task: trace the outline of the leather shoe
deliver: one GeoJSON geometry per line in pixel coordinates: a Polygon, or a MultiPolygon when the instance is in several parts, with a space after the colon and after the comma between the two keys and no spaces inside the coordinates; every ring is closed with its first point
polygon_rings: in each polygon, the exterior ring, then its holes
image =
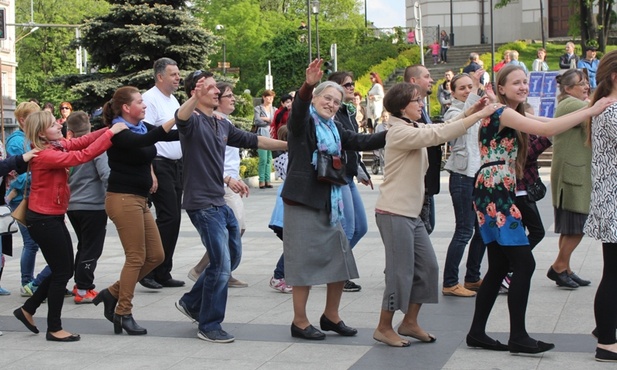
{"type": "Polygon", "coordinates": [[[139,326],[135,321],[132,315],[133,314],[123,315],[114,314],[114,330],[115,334],[121,334],[123,329],[130,335],[143,335],[147,334],[147,330],[144,328],[139,326]]]}
{"type": "Polygon", "coordinates": [[[113,323],[115,308],[117,304],[118,300],[111,294],[107,288],[102,290],[101,290],[93,300],[94,306],[98,306],[102,301],[104,305],[104,315],[109,321],[113,323]]]}
{"type": "Polygon", "coordinates": [[[325,340],[325,334],[314,327],[315,326],[309,325],[306,329],[301,329],[292,323],[291,326],[291,333],[292,337],[305,339],[310,340],[325,340]]]}
{"type": "Polygon", "coordinates": [[[508,346],[499,342],[499,341],[494,339],[492,343],[483,342],[475,338],[468,334],[466,338],[466,342],[467,346],[472,347],[479,348],[496,351],[508,351],[508,346]]]}
{"type": "Polygon", "coordinates": [[[591,281],[580,278],[576,273],[572,272],[572,273],[568,275],[570,278],[580,286],[587,286],[591,284],[591,281]]]}
{"type": "Polygon", "coordinates": [[[557,273],[551,265],[547,273],[547,277],[552,280],[555,281],[558,286],[573,289],[577,288],[580,286],[568,275],[567,270],[561,271],[563,272],[557,273]]]}
{"type": "Polygon", "coordinates": [[[595,357],[596,361],[603,362],[617,362],[617,353],[600,348],[596,348],[596,353],[595,357]]]}
{"type": "Polygon", "coordinates": [[[181,287],[185,285],[185,282],[171,278],[167,280],[158,284],[162,286],[163,287],[181,287]]]}
{"type": "Polygon", "coordinates": [[[46,340],[48,341],[63,342],[72,342],[79,341],[80,339],[80,335],[78,334],[72,334],[66,337],[60,338],[53,335],[48,331],[46,334],[46,340]]]}
{"type": "Polygon", "coordinates": [[[346,326],[342,320],[336,324],[330,320],[323,314],[320,319],[320,324],[321,330],[326,331],[333,331],[337,333],[342,336],[355,336],[357,333],[357,329],[346,326]]]}
{"type": "Polygon", "coordinates": [[[144,279],[140,280],[140,284],[145,287],[151,289],[161,289],[164,287],[153,279],[149,278],[142,278],[144,279]]]}
{"type": "Polygon", "coordinates": [[[529,346],[516,343],[512,341],[508,341],[508,348],[511,353],[518,353],[535,354],[545,352],[554,348],[555,348],[555,345],[551,343],[547,343],[540,341],[536,341],[536,346],[529,346]]]}
{"type": "Polygon", "coordinates": [[[16,309],[13,313],[15,317],[25,325],[27,329],[36,334],[40,333],[39,332],[38,328],[34,325],[33,325],[28,321],[23,312],[21,307],[16,309]]]}

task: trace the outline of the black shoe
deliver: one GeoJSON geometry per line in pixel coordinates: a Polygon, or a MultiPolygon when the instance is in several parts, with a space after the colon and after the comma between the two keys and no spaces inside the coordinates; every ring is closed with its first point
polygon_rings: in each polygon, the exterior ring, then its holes
{"type": "Polygon", "coordinates": [[[330,320],[324,315],[322,314],[320,321],[320,326],[321,330],[326,331],[333,331],[337,333],[342,336],[355,336],[357,333],[357,329],[347,326],[346,326],[342,320],[336,324],[330,320]]]}
{"type": "Polygon", "coordinates": [[[102,290],[101,290],[93,300],[94,305],[96,306],[102,302],[104,303],[104,315],[110,322],[114,323],[114,316],[115,308],[117,304],[118,300],[111,294],[107,288],[102,290]]]}
{"type": "Polygon", "coordinates": [[[39,332],[38,328],[34,325],[30,324],[30,323],[26,318],[23,312],[21,307],[16,309],[13,313],[15,317],[25,325],[27,329],[36,334],[40,333],[39,332]]]}
{"type": "Polygon", "coordinates": [[[151,278],[142,278],[144,279],[140,280],[140,284],[145,287],[151,289],[161,289],[164,287],[153,279],[151,278]]]}
{"type": "Polygon", "coordinates": [[[617,362],[617,353],[600,348],[596,348],[596,353],[595,357],[596,361],[603,362],[617,362]]]}
{"type": "Polygon", "coordinates": [[[475,338],[468,334],[466,338],[466,344],[470,347],[481,348],[489,350],[498,351],[508,351],[508,346],[499,342],[499,341],[495,340],[491,343],[486,343],[479,340],[475,338]]]}
{"type": "Polygon", "coordinates": [[[552,280],[555,281],[558,286],[573,289],[580,287],[575,281],[571,279],[566,270],[562,271],[561,273],[557,273],[551,265],[547,273],[547,277],[552,280]]]}
{"type": "Polygon", "coordinates": [[[160,286],[165,287],[181,287],[185,285],[185,282],[171,278],[163,282],[158,283],[160,286]]]}
{"type": "Polygon", "coordinates": [[[349,280],[346,280],[344,286],[343,291],[346,292],[358,292],[361,290],[361,286],[349,280]]]}
{"type": "Polygon", "coordinates": [[[517,353],[536,354],[540,353],[545,352],[554,348],[555,348],[555,345],[551,343],[547,343],[540,341],[536,341],[536,346],[530,346],[514,343],[516,342],[508,341],[508,348],[511,353],[517,353]]]}
{"type": "Polygon", "coordinates": [[[132,315],[133,314],[123,315],[114,314],[114,330],[115,334],[121,334],[123,329],[130,335],[143,335],[147,334],[147,330],[139,326],[135,321],[132,315]]]}
{"type": "Polygon", "coordinates": [[[315,326],[309,325],[306,329],[301,329],[292,323],[291,326],[291,333],[292,337],[305,339],[310,340],[325,340],[325,334],[314,327],[315,326]]]}
{"type": "Polygon", "coordinates": [[[80,339],[80,335],[78,334],[72,334],[66,337],[60,338],[53,335],[48,331],[47,330],[46,336],[46,340],[48,341],[63,342],[72,342],[79,341],[80,339]]]}
{"type": "Polygon", "coordinates": [[[591,281],[580,278],[576,273],[572,272],[572,273],[568,275],[570,278],[580,286],[587,286],[591,284],[591,281]]]}
{"type": "Polygon", "coordinates": [[[273,186],[271,185],[272,184],[266,183],[264,187],[267,188],[273,188],[273,186]]]}

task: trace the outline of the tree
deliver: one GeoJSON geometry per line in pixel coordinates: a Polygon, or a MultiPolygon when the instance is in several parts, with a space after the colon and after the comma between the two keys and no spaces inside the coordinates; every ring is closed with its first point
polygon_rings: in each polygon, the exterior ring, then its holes
{"type": "Polygon", "coordinates": [[[207,56],[215,53],[217,37],[200,26],[200,22],[191,15],[185,1],[111,0],[112,6],[109,13],[88,20],[83,28],[83,38],[78,42],[89,50],[92,67],[96,72],[86,75],[65,75],[60,79],[80,97],[75,101],[78,106],[92,108],[99,107],[103,102],[109,99],[117,88],[123,85],[132,85],[143,90],[153,86],[152,65],[155,60],[164,56],[174,59],[182,70],[205,69],[209,62],[207,56]]]}

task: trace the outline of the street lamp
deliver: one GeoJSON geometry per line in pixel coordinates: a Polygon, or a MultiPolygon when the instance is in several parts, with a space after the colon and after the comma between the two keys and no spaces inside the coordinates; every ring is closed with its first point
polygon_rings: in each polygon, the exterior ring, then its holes
{"type": "Polygon", "coordinates": [[[16,39],[15,44],[17,43],[24,38],[33,33],[37,31],[40,28],[37,26],[32,28],[31,27],[30,31],[16,39]]]}
{"type": "MultiPolygon", "coordinates": [[[[223,37],[223,59],[222,70],[223,76],[226,76],[226,39],[224,34],[223,37]]],[[[219,24],[220,25],[216,25],[215,28],[218,31],[223,31],[223,33],[225,28],[224,26],[219,24]]]]}
{"type": "Polygon", "coordinates": [[[316,39],[316,41],[317,59],[320,59],[319,37],[318,24],[318,19],[320,4],[319,0],[313,0],[312,3],[312,12],[315,16],[316,39]]]}

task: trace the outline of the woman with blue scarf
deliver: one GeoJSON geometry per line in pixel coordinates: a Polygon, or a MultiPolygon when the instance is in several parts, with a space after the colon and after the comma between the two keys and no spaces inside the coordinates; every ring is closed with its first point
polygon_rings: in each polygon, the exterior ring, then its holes
{"type": "Polygon", "coordinates": [[[130,85],[117,89],[111,100],[103,106],[103,122],[110,127],[122,122],[129,128],[112,139],[113,146],[107,151],[110,171],[105,207],[107,214],[116,227],[124,250],[126,259],[118,281],[100,292],[93,301],[97,305],[103,301],[105,318],[114,323],[114,333],[121,334],[123,329],[130,335],[140,335],[147,334],[146,329],[139,326],[132,317],[132,300],[136,283],[163,261],[164,253],[158,229],[148,206],[148,195],[157,191],[156,179],[152,171],[152,162],[155,158],[157,151],[154,144],[158,141],[172,141],[180,139],[177,130],[170,131],[176,121],[172,120],[158,127],[143,122],[146,106],[138,89],[130,85]]]}
{"type": "Polygon", "coordinates": [[[358,278],[358,272],[349,243],[341,225],[343,214],[343,200],[340,186],[318,181],[316,170],[318,151],[341,157],[343,150],[371,150],[383,147],[385,143],[383,135],[363,135],[343,129],[332,120],[341,105],[344,95],[343,88],[336,82],[328,81],[317,85],[323,74],[321,67],[324,60],[316,59],[307,68],[305,82],[295,96],[287,126],[289,154],[288,170],[283,191],[285,236],[284,244],[285,281],[293,287],[294,318],[291,327],[291,336],[299,338],[313,340],[324,340],[326,335],[311,324],[305,312],[311,285],[327,284],[326,306],[320,320],[320,328],[325,331],[333,331],[344,336],[355,336],[358,330],[345,325],[339,315],[339,306],[345,281],[358,278]]]}

